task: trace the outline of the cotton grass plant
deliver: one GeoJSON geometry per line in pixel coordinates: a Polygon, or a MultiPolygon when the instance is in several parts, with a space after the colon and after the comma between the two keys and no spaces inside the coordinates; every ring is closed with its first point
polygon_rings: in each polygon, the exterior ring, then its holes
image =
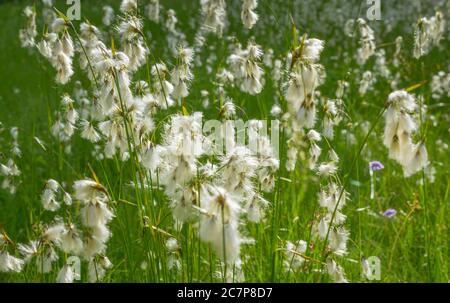
{"type": "MultiPolygon", "coordinates": [[[[396,3],[378,24],[353,11],[351,4],[334,1],[322,6],[315,1],[291,1],[284,6],[276,1],[242,1],[202,0],[191,4],[146,0],[107,1],[89,7],[83,2],[83,20],[68,20],[63,6],[48,0],[29,5],[3,4],[9,11],[22,11],[21,27],[12,27],[8,33],[39,79],[39,90],[23,102],[40,102],[35,113],[21,114],[48,119],[34,118],[32,130],[21,120],[9,123],[8,114],[1,114],[0,201],[0,277],[2,281],[74,282],[125,281],[148,282],[372,282],[367,258],[374,255],[381,260],[381,281],[448,281],[448,128],[448,87],[445,50],[449,42],[446,26],[449,4],[437,1],[424,12],[414,5],[403,11],[396,3]],[[370,165],[376,158],[385,168],[375,173],[370,165]],[[305,12],[317,12],[318,21],[305,12]],[[405,26],[402,14],[411,22],[405,26]],[[239,129],[239,120],[247,124],[239,129]]],[[[16,84],[24,93],[30,86],[16,84]]]]}

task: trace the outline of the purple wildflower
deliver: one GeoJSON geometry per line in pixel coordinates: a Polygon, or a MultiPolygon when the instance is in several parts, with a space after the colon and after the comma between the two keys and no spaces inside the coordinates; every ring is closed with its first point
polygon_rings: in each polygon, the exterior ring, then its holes
{"type": "Polygon", "coordinates": [[[383,217],[384,216],[388,218],[391,218],[395,216],[397,213],[398,212],[394,209],[388,209],[383,213],[383,217]]]}
{"type": "Polygon", "coordinates": [[[381,162],[377,161],[371,161],[370,163],[369,161],[369,166],[370,170],[375,171],[384,169],[384,165],[381,162]]]}

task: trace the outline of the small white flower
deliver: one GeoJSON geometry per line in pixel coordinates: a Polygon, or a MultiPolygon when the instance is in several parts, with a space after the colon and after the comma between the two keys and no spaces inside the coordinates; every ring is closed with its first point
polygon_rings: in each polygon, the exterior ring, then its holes
{"type": "Polygon", "coordinates": [[[94,181],[89,179],[84,179],[86,180],[81,180],[75,181],[73,187],[75,191],[75,197],[77,200],[84,201],[90,201],[90,200],[99,198],[103,201],[106,197],[106,189],[100,184],[94,181]]]}
{"type": "Polygon", "coordinates": [[[332,175],[336,173],[338,168],[334,162],[330,162],[328,163],[322,163],[318,166],[317,171],[317,172],[320,176],[325,177],[332,175]]]}
{"type": "Polygon", "coordinates": [[[178,243],[176,239],[171,237],[166,242],[166,248],[167,248],[169,252],[174,252],[178,250],[179,248],[179,247],[178,243]]]}

